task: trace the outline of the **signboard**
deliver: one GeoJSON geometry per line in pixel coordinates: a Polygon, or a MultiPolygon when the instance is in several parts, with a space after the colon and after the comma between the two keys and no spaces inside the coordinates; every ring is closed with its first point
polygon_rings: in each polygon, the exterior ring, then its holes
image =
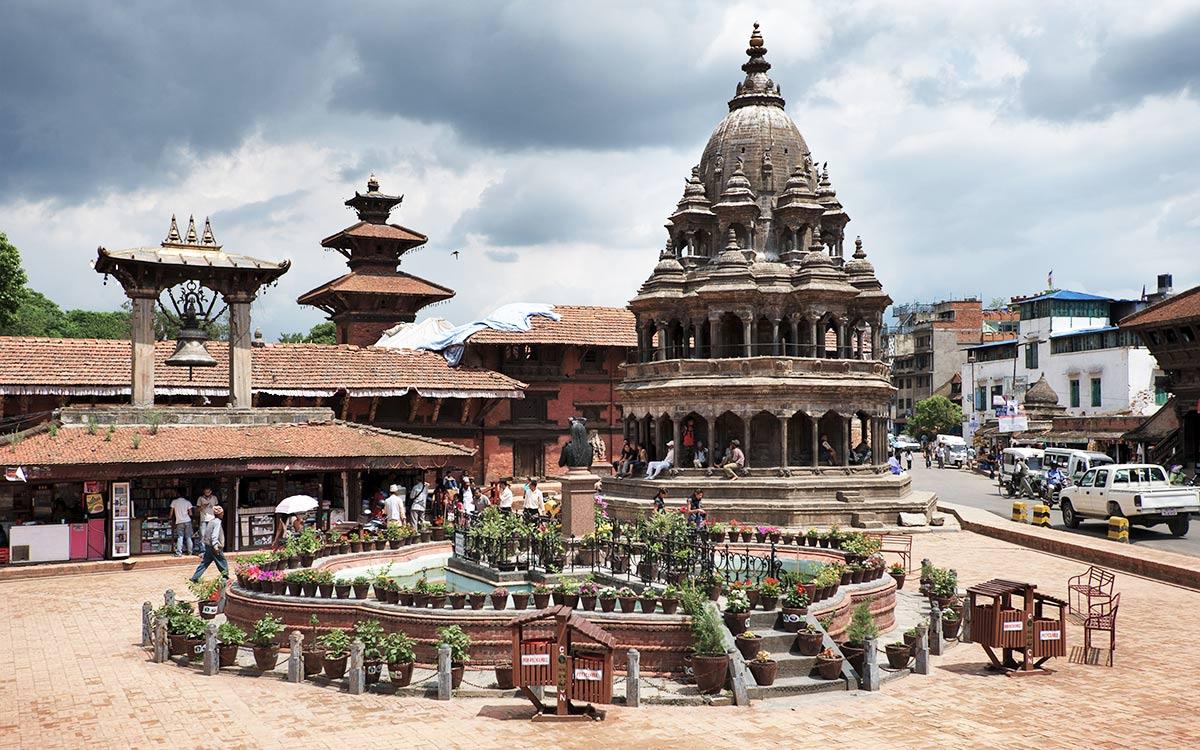
{"type": "Polygon", "coordinates": [[[550,663],[550,653],[535,653],[533,654],[523,654],[521,657],[521,666],[548,666],[550,663]]]}
{"type": "Polygon", "coordinates": [[[1002,631],[1009,632],[1021,631],[1024,627],[1024,623],[1021,621],[1002,622],[1002,631]]]}
{"type": "Polygon", "coordinates": [[[599,681],[603,679],[603,670],[599,669],[592,669],[576,668],[574,671],[574,680],[599,681]]]}
{"type": "Polygon", "coordinates": [[[97,481],[87,481],[83,483],[84,487],[84,493],[88,494],[97,493],[103,493],[103,482],[97,481]]]}
{"type": "Polygon", "coordinates": [[[1003,433],[1019,432],[1028,430],[1028,419],[1026,414],[1015,400],[1009,399],[1004,407],[996,409],[998,424],[997,431],[1003,433]]]}
{"type": "Polygon", "coordinates": [[[111,556],[116,559],[130,556],[130,519],[131,515],[130,482],[113,482],[111,486],[112,532],[111,537],[111,556]]]}
{"type": "Polygon", "coordinates": [[[1061,639],[1061,631],[1055,630],[1049,630],[1041,632],[1040,636],[1040,640],[1045,641],[1056,641],[1061,639]]]}
{"type": "Polygon", "coordinates": [[[463,558],[466,556],[465,551],[465,532],[459,530],[455,530],[453,536],[453,553],[455,557],[463,558]]]}
{"type": "Polygon", "coordinates": [[[90,492],[85,494],[84,502],[86,511],[89,515],[93,515],[102,513],[104,509],[104,498],[102,493],[98,492],[90,492]]]}

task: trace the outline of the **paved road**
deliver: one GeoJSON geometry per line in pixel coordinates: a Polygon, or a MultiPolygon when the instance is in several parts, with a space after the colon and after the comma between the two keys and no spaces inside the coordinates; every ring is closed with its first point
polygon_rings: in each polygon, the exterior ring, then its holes
{"type": "MultiPolygon", "coordinates": [[[[999,494],[996,483],[983,475],[962,470],[926,468],[918,455],[914,455],[912,477],[914,489],[935,491],[940,499],[990,511],[1008,519],[1011,515],[1012,500],[999,494]]],[[[1173,538],[1165,525],[1150,527],[1130,526],[1131,543],[1200,557],[1200,519],[1193,519],[1192,530],[1186,538],[1173,538]]],[[[1068,532],[1105,539],[1108,525],[1103,521],[1084,521],[1078,530],[1069,530],[1062,526],[1061,513],[1056,508],[1050,512],[1053,527],[1068,532]]]]}

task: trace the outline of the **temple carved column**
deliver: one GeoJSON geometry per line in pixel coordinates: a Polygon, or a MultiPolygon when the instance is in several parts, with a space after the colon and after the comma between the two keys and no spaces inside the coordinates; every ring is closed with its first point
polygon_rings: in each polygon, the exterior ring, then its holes
{"type": "Polygon", "coordinates": [[[752,328],[753,318],[751,314],[747,313],[740,314],[743,325],[744,352],[743,356],[748,357],[753,356],[752,351],[753,338],[752,337],[752,328]]]}
{"type": "Polygon", "coordinates": [[[850,447],[851,441],[850,436],[852,424],[852,416],[841,417],[842,429],[842,445],[841,454],[842,464],[845,468],[850,465],[849,460],[850,447]]]}
{"type": "Polygon", "coordinates": [[[230,391],[230,405],[234,408],[247,408],[251,406],[251,353],[250,308],[253,295],[245,293],[236,292],[225,295],[229,310],[230,391]]]}
{"type": "Polygon", "coordinates": [[[721,357],[719,330],[719,317],[711,317],[708,319],[709,327],[709,358],[712,359],[721,357]]]}
{"type": "Polygon", "coordinates": [[[780,337],[780,328],[781,318],[772,318],[772,334],[773,350],[774,356],[782,356],[780,337]]]}
{"type": "Polygon", "coordinates": [[[742,442],[742,448],[745,458],[745,465],[748,469],[751,465],[750,445],[751,431],[751,417],[743,416],[744,436],[742,442]]]}
{"type": "Polygon", "coordinates": [[[677,416],[673,416],[672,418],[674,449],[674,456],[673,467],[678,468],[681,466],[683,457],[682,432],[683,420],[677,416]]]}
{"type": "Polygon", "coordinates": [[[664,361],[668,358],[667,351],[667,325],[665,321],[656,321],[655,326],[658,336],[658,344],[657,351],[658,355],[657,360],[664,361]]]}
{"type": "Polygon", "coordinates": [[[789,463],[788,448],[788,424],[789,420],[786,416],[779,419],[780,427],[780,449],[781,453],[780,462],[780,467],[787,467],[789,463]]]}
{"type": "Polygon", "coordinates": [[[820,446],[819,427],[819,417],[809,414],[808,417],[811,424],[811,455],[810,464],[813,469],[819,467],[819,450],[820,446]]]}
{"type": "Polygon", "coordinates": [[[154,349],[155,345],[154,326],[154,310],[158,294],[152,291],[137,291],[129,290],[129,295],[132,307],[131,325],[132,357],[132,405],[136,407],[147,407],[154,405],[154,349]]]}
{"type": "Polygon", "coordinates": [[[816,358],[823,356],[823,342],[818,341],[819,331],[819,320],[815,318],[810,320],[810,331],[811,333],[807,356],[816,358]]]}

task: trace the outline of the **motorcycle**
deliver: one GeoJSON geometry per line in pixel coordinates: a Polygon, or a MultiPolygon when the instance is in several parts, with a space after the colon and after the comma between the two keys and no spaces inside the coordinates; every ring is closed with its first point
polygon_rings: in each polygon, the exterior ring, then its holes
{"type": "Polygon", "coordinates": [[[1064,476],[1057,479],[1048,479],[1043,482],[1041,494],[1042,499],[1045,504],[1052,508],[1057,506],[1062,489],[1071,484],[1070,478],[1064,476]]]}

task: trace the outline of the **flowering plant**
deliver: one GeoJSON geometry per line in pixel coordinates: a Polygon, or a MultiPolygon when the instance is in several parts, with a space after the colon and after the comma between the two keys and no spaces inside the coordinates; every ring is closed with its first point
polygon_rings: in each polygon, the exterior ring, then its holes
{"type": "Polygon", "coordinates": [[[749,600],[744,590],[740,589],[734,589],[727,594],[725,611],[732,613],[741,613],[748,612],[750,608],[749,600]]]}
{"type": "Polygon", "coordinates": [[[582,583],[579,587],[579,595],[586,597],[596,597],[602,588],[597,584],[590,581],[582,583]]]}
{"type": "Polygon", "coordinates": [[[792,609],[802,609],[808,606],[809,600],[803,585],[796,585],[788,590],[783,599],[783,606],[792,609]]]}
{"type": "Polygon", "coordinates": [[[779,579],[768,577],[763,580],[758,589],[761,595],[768,598],[779,596],[781,587],[779,579]]]}

